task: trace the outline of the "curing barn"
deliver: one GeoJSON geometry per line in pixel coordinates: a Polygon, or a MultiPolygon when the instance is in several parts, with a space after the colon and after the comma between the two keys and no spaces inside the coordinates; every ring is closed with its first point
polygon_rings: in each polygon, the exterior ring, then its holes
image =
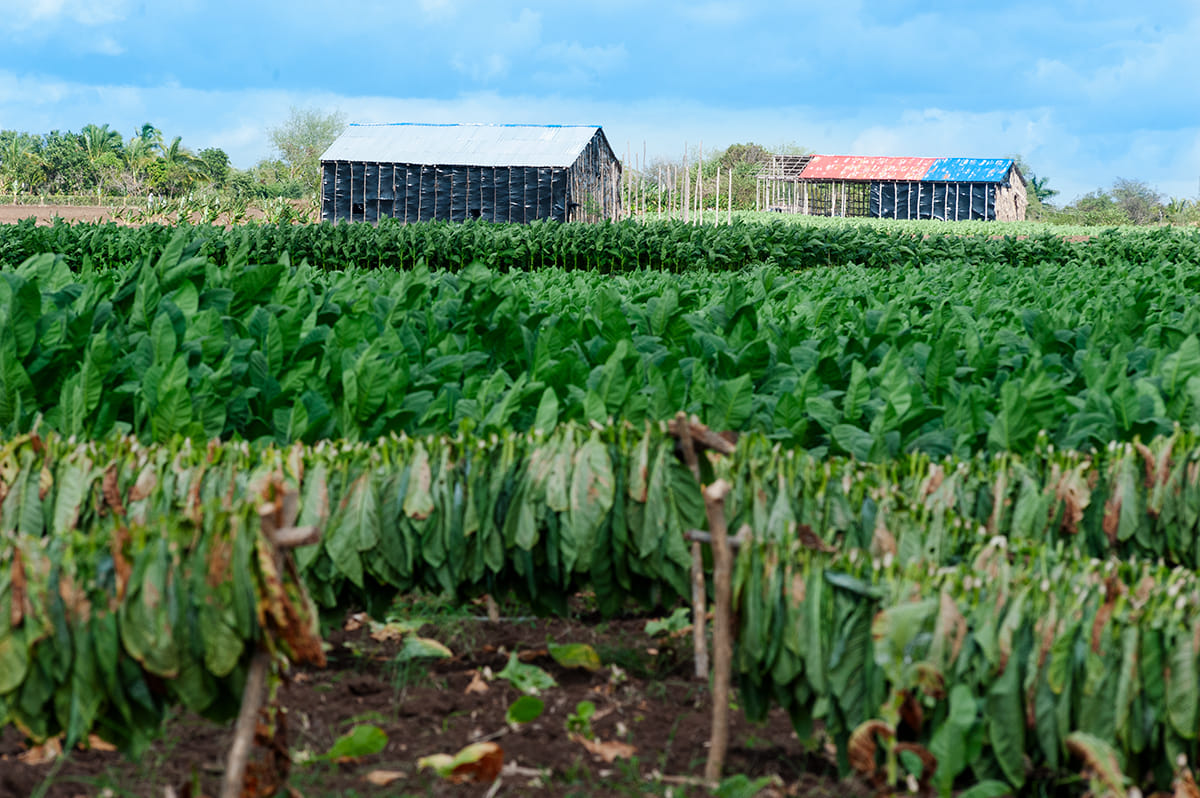
{"type": "Polygon", "coordinates": [[[831,156],[827,155],[775,156],[758,174],[759,209],[814,215],[900,219],[980,220],[1023,221],[1028,203],[1024,179],[1012,159],[831,156]]]}
{"type": "Polygon", "coordinates": [[[322,156],[321,220],[374,222],[389,216],[407,222],[438,220],[461,221],[469,219],[523,223],[541,219],[568,221],[616,220],[620,213],[619,191],[621,167],[600,126],[391,123],[387,124],[351,124],[322,156]]]}

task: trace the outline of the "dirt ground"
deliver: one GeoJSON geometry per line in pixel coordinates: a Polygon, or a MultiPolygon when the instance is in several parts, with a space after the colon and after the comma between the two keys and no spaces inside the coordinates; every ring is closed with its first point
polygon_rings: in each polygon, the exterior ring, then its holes
{"type": "MultiPolygon", "coordinates": [[[[39,225],[51,225],[56,218],[60,218],[67,222],[105,222],[114,221],[120,224],[132,224],[120,217],[119,209],[107,206],[37,205],[0,204],[0,224],[14,223],[30,217],[36,218],[39,225]]],[[[251,206],[246,209],[245,218],[249,220],[262,220],[265,215],[261,208],[251,206]]],[[[291,202],[298,213],[308,213],[305,201],[295,200],[291,202]]],[[[192,221],[197,221],[200,214],[194,214],[192,221]]]]}
{"type": "Polygon", "coordinates": [[[112,209],[104,206],[73,206],[51,205],[44,206],[26,205],[0,204],[0,224],[13,223],[32,216],[37,218],[39,224],[50,224],[56,216],[70,222],[100,222],[113,221],[112,209]]]}
{"type": "MultiPolygon", "coordinates": [[[[708,686],[691,678],[690,635],[649,637],[645,632],[647,617],[605,621],[598,618],[483,620],[465,615],[422,627],[418,634],[443,642],[454,654],[448,659],[401,663],[397,655],[403,645],[369,622],[329,634],[328,667],[299,669],[280,693],[288,731],[291,796],[557,796],[706,795],[694,782],[703,774],[710,732],[711,709],[708,686]],[[453,754],[479,740],[492,740],[502,747],[504,768],[498,783],[452,785],[417,767],[418,758],[435,753],[453,754]],[[541,717],[515,728],[505,721],[509,706],[522,694],[507,681],[496,677],[515,650],[523,661],[548,671],[558,683],[540,694],[546,705],[541,717]],[[387,744],[380,753],[341,763],[321,759],[339,738],[361,723],[375,725],[387,734],[387,744]],[[548,653],[547,643],[587,643],[599,654],[603,667],[594,672],[561,667],[548,653]],[[581,701],[592,701],[596,711],[590,722],[599,755],[568,734],[567,723],[581,701]],[[609,762],[602,758],[605,749],[623,754],[609,762]]],[[[137,762],[111,751],[77,749],[61,764],[29,764],[33,752],[12,726],[0,733],[0,798],[25,798],[44,785],[46,798],[142,796],[190,798],[216,797],[233,729],[182,713],[170,719],[158,741],[137,762]]],[[[829,747],[798,741],[785,714],[775,710],[763,725],[752,724],[734,710],[725,775],[770,779],[759,795],[851,796],[872,794],[864,783],[839,780],[829,747]]]]}

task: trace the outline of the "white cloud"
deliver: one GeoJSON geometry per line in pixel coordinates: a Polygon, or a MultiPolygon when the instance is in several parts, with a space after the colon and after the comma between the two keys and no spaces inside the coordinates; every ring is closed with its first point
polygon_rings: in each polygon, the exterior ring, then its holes
{"type": "Polygon", "coordinates": [[[1071,63],[1067,58],[1037,59],[1029,74],[1030,84],[1040,91],[1069,103],[1082,101],[1095,104],[1111,104],[1111,111],[1119,111],[1120,103],[1132,103],[1141,109],[1147,106],[1178,107],[1182,104],[1200,102],[1200,85],[1192,77],[1196,70],[1196,46],[1200,39],[1200,15],[1167,30],[1142,31],[1142,38],[1125,38],[1099,44],[1084,56],[1078,56],[1071,63]]]}
{"type": "Polygon", "coordinates": [[[581,87],[594,85],[606,75],[625,65],[628,59],[628,54],[623,44],[607,46],[584,46],[577,42],[557,42],[541,48],[538,53],[538,61],[544,65],[553,65],[553,69],[543,69],[533,74],[533,79],[557,90],[565,86],[581,87]]]}
{"type": "Polygon", "coordinates": [[[121,21],[129,14],[130,0],[105,0],[101,3],[94,0],[0,0],[0,25],[20,30],[36,25],[43,25],[63,22],[74,23],[90,27],[121,21]]]}
{"type": "Polygon", "coordinates": [[[472,26],[456,35],[457,45],[450,62],[454,69],[478,82],[487,83],[507,76],[516,60],[531,53],[540,41],[542,28],[541,15],[524,7],[514,19],[503,19],[492,22],[477,19],[472,26]]]}
{"type": "Polygon", "coordinates": [[[98,54],[113,56],[117,56],[125,53],[125,48],[121,45],[111,36],[103,36],[91,42],[92,51],[98,54]]]}

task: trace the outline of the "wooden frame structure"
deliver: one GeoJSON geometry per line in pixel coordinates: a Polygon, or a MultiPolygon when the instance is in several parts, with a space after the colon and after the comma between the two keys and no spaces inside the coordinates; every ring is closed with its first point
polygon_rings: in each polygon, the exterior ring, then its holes
{"type": "Polygon", "coordinates": [[[839,217],[864,217],[901,219],[986,220],[1023,221],[1028,203],[1025,182],[1017,166],[1010,159],[926,158],[901,158],[815,155],[803,156],[773,155],[757,175],[756,209],[785,213],[839,217]]]}

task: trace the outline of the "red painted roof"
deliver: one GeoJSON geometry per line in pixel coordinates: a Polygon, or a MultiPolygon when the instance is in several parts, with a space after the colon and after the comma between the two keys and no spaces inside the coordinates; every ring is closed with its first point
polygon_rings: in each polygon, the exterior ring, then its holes
{"type": "Polygon", "coordinates": [[[932,158],[902,157],[832,156],[826,155],[814,155],[801,174],[799,179],[890,180],[921,180],[938,159],[932,158]]]}

